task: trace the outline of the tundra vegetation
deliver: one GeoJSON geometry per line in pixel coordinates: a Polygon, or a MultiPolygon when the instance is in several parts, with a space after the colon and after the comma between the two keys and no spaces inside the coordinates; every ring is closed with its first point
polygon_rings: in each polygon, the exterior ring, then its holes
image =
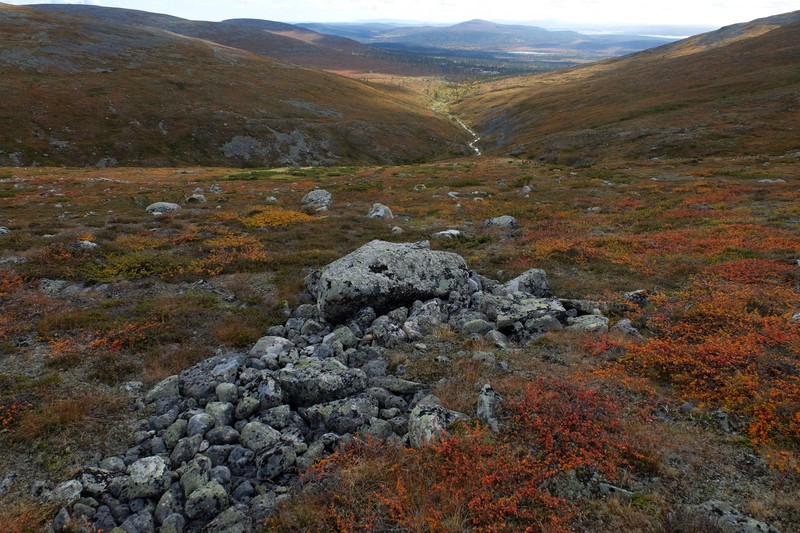
{"type": "Polygon", "coordinates": [[[27,484],[33,479],[58,483],[99,453],[106,456],[128,446],[130,420],[140,417],[119,386],[137,380],[149,386],[223,349],[247,349],[272,326],[285,322],[284,307],[296,308],[304,276],[371,240],[420,241],[444,229],[460,229],[459,238],[432,241],[432,247],[460,253],[472,269],[503,282],[532,267],[546,270],[554,295],[602,302],[612,324],[628,318],[643,338],[611,333],[551,332],[505,351],[442,327],[424,353],[403,346],[392,349],[390,365],[405,368],[405,377],[428,384],[446,407],[474,415],[477,394],[486,382],[504,397],[499,434],[476,422],[460,423],[446,439],[421,449],[357,440],[304,473],[295,497],[262,525],[265,530],[408,531],[573,531],[686,531],[704,519],[680,506],[718,498],[784,532],[800,528],[798,445],[800,441],[800,319],[798,212],[797,155],[603,162],[579,168],[511,158],[481,157],[405,166],[301,168],[239,171],[221,168],[6,169],[0,179],[1,225],[9,230],[0,237],[0,442],[0,466],[25,464],[31,480],[16,479],[1,496],[0,531],[32,531],[51,521],[56,508],[31,496],[27,484]],[[299,200],[316,186],[331,192],[334,201],[325,212],[305,208],[299,200]],[[516,217],[516,229],[485,228],[482,221],[502,214],[516,217]],[[629,489],[633,495],[609,495],[589,488],[593,479],[629,489]],[[153,216],[145,208],[158,200],[182,204],[179,211],[153,216]],[[365,216],[375,201],[391,207],[394,220],[369,219],[365,216]],[[473,359],[469,354],[492,350],[499,365],[473,359]],[[199,188],[205,203],[183,203],[199,188]]]}

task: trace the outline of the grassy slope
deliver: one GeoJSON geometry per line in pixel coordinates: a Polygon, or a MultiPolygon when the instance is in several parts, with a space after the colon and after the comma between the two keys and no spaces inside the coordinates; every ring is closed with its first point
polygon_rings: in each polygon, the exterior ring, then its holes
{"type": "Polygon", "coordinates": [[[800,83],[800,22],[781,27],[759,26],[744,28],[742,33],[722,39],[694,38],[620,59],[548,75],[509,80],[488,84],[456,106],[455,111],[484,134],[483,145],[487,150],[572,164],[590,158],[677,156],[698,157],[716,154],[780,153],[798,148],[795,128],[800,120],[797,93],[800,83]]]}
{"type": "Polygon", "coordinates": [[[254,165],[412,161],[450,154],[464,134],[427,108],[422,98],[396,88],[380,88],[331,74],[304,69],[224,46],[159,30],[39,12],[29,8],[1,7],[0,27],[7,45],[1,59],[5,73],[2,83],[5,96],[0,113],[9,119],[0,136],[5,164],[13,163],[8,154],[17,153],[21,164],[70,165],[93,165],[103,158],[112,156],[122,164],[149,165],[182,164],[250,164],[254,165]],[[225,157],[220,148],[237,136],[257,138],[262,146],[245,157],[225,157]]]}

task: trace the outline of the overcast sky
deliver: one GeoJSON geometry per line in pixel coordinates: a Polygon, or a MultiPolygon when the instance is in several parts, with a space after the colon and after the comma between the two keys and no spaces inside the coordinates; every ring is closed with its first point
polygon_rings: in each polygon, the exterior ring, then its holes
{"type": "MultiPolygon", "coordinates": [[[[653,3],[641,0],[380,0],[70,0],[53,0],[48,3],[71,3],[121,7],[168,14],[190,19],[216,21],[231,18],[256,18],[287,22],[323,22],[389,19],[440,22],[459,22],[476,18],[498,21],[538,21],[550,19],[584,23],[638,23],[722,26],[800,9],[800,0],[672,0],[653,3]]],[[[43,3],[47,1],[0,0],[17,5],[43,3]]]]}

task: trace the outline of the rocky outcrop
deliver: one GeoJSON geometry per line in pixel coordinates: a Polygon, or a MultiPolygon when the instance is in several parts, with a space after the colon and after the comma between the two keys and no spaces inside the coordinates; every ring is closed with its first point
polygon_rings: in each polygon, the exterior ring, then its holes
{"type": "MultiPolygon", "coordinates": [[[[60,532],[85,522],[96,529],[134,531],[251,531],[287,498],[300,473],[343,443],[356,438],[375,438],[420,448],[443,437],[465,414],[444,407],[425,385],[390,372],[386,349],[412,343],[424,350],[423,339],[444,326],[501,347],[534,339],[544,331],[580,325],[584,330],[597,330],[596,324],[609,325],[594,302],[569,301],[569,310],[558,299],[546,297],[549,292],[544,272],[532,270],[504,285],[468,271],[463,258],[451,253],[431,251],[426,242],[401,244],[374,241],[307,278],[306,284],[314,302],[298,306],[283,325],[275,326],[246,353],[220,353],[161,381],[138,399],[149,408],[148,417],[137,423],[128,452],[94,463],[49,493],[52,501],[61,505],[52,527],[60,532]]],[[[486,384],[477,399],[476,414],[495,432],[502,428],[497,409],[502,398],[486,384]]],[[[472,358],[503,368],[492,352],[475,352],[472,358]]]]}

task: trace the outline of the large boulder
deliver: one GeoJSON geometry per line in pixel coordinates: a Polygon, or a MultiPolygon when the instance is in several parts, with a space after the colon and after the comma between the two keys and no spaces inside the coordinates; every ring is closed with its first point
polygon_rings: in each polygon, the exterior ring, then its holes
{"type": "Polygon", "coordinates": [[[447,299],[452,291],[463,293],[468,291],[469,272],[463,258],[456,254],[431,250],[427,241],[415,243],[393,243],[375,240],[307,277],[305,281],[307,290],[316,301],[321,315],[330,322],[339,323],[356,314],[360,309],[369,306],[380,314],[389,310],[412,303],[416,300],[426,301],[437,297],[447,299]]]}
{"type": "Polygon", "coordinates": [[[316,189],[309,192],[302,198],[301,203],[310,207],[318,211],[326,211],[332,202],[332,196],[328,191],[321,189],[316,189]]]}

